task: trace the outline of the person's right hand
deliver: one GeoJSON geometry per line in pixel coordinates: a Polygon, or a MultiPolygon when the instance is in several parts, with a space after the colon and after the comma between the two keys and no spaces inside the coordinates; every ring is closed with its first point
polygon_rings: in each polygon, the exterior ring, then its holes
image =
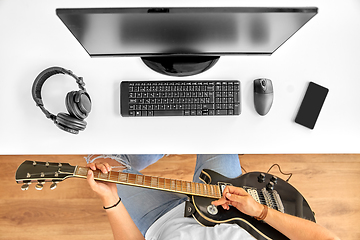
{"type": "Polygon", "coordinates": [[[90,186],[92,190],[98,194],[102,200],[105,206],[112,205],[118,201],[119,197],[117,192],[117,188],[115,183],[106,182],[102,181],[95,181],[94,178],[93,170],[101,169],[102,173],[107,173],[112,170],[111,169],[110,165],[108,163],[104,163],[98,162],[100,163],[91,163],[86,166],[90,168],[90,169],[87,176],[87,181],[90,186]]]}
{"type": "Polygon", "coordinates": [[[256,217],[260,215],[264,207],[259,203],[255,201],[251,195],[246,192],[243,188],[232,186],[227,186],[224,190],[222,198],[216,201],[213,201],[212,204],[216,206],[221,205],[224,209],[229,210],[229,205],[231,205],[235,207],[240,211],[250,216],[256,216],[256,217]]]}

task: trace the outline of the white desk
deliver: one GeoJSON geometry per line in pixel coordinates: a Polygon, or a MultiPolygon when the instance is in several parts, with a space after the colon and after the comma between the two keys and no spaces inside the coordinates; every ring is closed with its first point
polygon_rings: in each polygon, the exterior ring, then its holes
{"type": "MultiPolygon", "coordinates": [[[[360,153],[360,2],[356,0],[346,0],[336,3],[325,1],[270,1],[237,1],[227,1],[225,5],[218,1],[150,1],[90,1],[84,0],[34,1],[4,0],[0,2],[0,84],[0,154],[77,154],[100,153],[360,153]],[[189,79],[239,79],[242,85],[242,114],[237,117],[170,117],[148,118],[124,118],[119,115],[119,84],[123,80],[173,79],[154,72],[145,66],[139,58],[90,58],[77,41],[55,14],[55,8],[78,7],[153,7],[157,6],[176,7],[191,6],[280,6],[284,7],[317,6],[320,12],[271,56],[223,56],[212,69],[189,79]],[[34,79],[42,70],[51,66],[60,66],[71,70],[76,74],[83,77],[93,102],[93,109],[87,120],[87,129],[76,136],[60,130],[36,107],[31,95],[31,88],[34,79]],[[328,95],[314,130],[293,123],[309,80],[329,88],[328,95]],[[263,117],[259,116],[254,109],[252,86],[253,80],[260,77],[271,78],[274,84],[275,98],[269,114],[263,117]]],[[[67,91],[77,90],[77,86],[71,76],[53,76],[44,85],[42,94],[46,109],[55,114],[66,111],[64,101],[67,91]]]]}

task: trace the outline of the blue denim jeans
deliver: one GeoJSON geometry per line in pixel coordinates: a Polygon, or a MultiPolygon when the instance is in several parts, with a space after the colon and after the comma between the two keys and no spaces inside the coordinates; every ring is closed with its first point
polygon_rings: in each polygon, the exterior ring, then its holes
{"type": "MultiPolygon", "coordinates": [[[[151,189],[136,187],[118,184],[117,186],[119,195],[128,212],[139,229],[144,236],[149,227],[159,218],[169,211],[183,202],[187,199],[186,195],[151,189]]],[[[203,169],[211,169],[229,178],[235,178],[241,175],[241,167],[238,155],[197,155],[195,171],[193,177],[193,182],[201,182],[199,178],[200,174],[203,169]]],[[[165,155],[116,155],[115,160],[119,161],[128,168],[125,171],[130,173],[141,174],[139,171],[154,163],[165,155]]]]}

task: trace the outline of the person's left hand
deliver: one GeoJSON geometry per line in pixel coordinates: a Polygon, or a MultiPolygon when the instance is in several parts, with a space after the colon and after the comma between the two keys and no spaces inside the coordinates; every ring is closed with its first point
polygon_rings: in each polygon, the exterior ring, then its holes
{"type": "Polygon", "coordinates": [[[114,183],[107,182],[97,181],[94,180],[94,175],[92,170],[95,170],[100,169],[103,173],[107,173],[112,170],[111,169],[110,165],[108,163],[104,163],[98,162],[100,163],[91,163],[86,166],[90,168],[88,172],[87,179],[88,183],[93,191],[97,193],[103,201],[105,203],[109,202],[118,201],[118,196],[116,184],[114,183]]]}

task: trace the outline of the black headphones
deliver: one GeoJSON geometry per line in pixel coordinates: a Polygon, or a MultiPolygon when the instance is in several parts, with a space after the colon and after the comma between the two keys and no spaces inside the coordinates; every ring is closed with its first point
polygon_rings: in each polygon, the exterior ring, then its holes
{"type": "Polygon", "coordinates": [[[65,131],[70,133],[77,134],[81,131],[84,130],[87,124],[84,120],[87,117],[91,110],[91,100],[89,95],[84,88],[85,84],[82,77],[78,77],[69,70],[59,67],[50,67],[50,68],[43,70],[36,78],[33,84],[32,89],[32,94],[33,98],[37,105],[47,117],[54,121],[55,124],[61,129],[65,131]],[[41,93],[41,89],[45,81],[50,77],[56,74],[61,74],[71,75],[76,81],[80,90],[78,91],[71,91],[66,95],[65,104],[69,114],[65,113],[58,113],[56,116],[45,109],[44,105],[42,101],[41,93]]]}

